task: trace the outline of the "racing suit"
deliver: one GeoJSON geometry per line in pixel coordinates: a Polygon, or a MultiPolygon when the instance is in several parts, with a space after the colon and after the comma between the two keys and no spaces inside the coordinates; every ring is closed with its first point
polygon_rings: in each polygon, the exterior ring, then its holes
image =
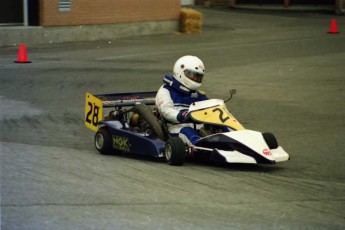
{"type": "Polygon", "coordinates": [[[168,123],[168,128],[171,135],[179,136],[184,142],[190,144],[194,145],[200,138],[198,130],[203,126],[200,124],[195,126],[193,123],[188,123],[188,121],[183,122],[180,118],[181,114],[181,111],[185,111],[188,110],[190,104],[197,101],[207,100],[208,99],[206,95],[198,91],[191,90],[187,88],[178,81],[172,76],[165,76],[163,80],[164,84],[160,88],[157,93],[155,100],[156,100],[156,105],[161,115],[168,123]]]}

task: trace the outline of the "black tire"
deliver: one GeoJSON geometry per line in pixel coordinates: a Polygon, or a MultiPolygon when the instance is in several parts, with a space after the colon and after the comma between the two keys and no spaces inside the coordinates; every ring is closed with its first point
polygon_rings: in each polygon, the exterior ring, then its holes
{"type": "Polygon", "coordinates": [[[111,137],[107,128],[105,127],[101,127],[96,133],[95,135],[94,142],[96,148],[100,153],[104,155],[108,155],[112,153],[112,142],[111,137]]]}
{"type": "Polygon", "coordinates": [[[130,110],[137,113],[138,113],[140,117],[146,121],[150,127],[153,133],[159,138],[163,140],[165,140],[165,136],[160,124],[158,123],[157,119],[152,112],[152,110],[148,105],[144,104],[137,104],[130,110]]]}
{"type": "Polygon", "coordinates": [[[274,149],[278,148],[278,144],[277,140],[273,134],[271,133],[262,133],[263,136],[265,141],[266,141],[267,144],[270,149],[274,149]]]}
{"type": "Polygon", "coordinates": [[[186,148],[185,144],[182,140],[181,138],[175,137],[170,137],[166,143],[165,148],[165,157],[169,165],[177,166],[181,166],[184,164],[186,153],[186,148]]]}

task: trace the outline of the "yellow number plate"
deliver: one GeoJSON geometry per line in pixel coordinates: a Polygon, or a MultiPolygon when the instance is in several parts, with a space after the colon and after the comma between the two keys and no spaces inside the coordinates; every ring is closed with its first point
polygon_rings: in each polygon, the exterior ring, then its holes
{"type": "Polygon", "coordinates": [[[202,122],[210,123],[211,124],[222,125],[227,126],[236,130],[241,130],[245,128],[227,111],[227,110],[221,106],[218,106],[214,107],[197,111],[193,111],[190,116],[197,121],[202,122]]]}
{"type": "Polygon", "coordinates": [[[91,94],[90,93],[86,93],[85,108],[85,125],[92,130],[96,132],[98,130],[98,126],[99,122],[103,119],[103,112],[102,101],[91,94]]]}

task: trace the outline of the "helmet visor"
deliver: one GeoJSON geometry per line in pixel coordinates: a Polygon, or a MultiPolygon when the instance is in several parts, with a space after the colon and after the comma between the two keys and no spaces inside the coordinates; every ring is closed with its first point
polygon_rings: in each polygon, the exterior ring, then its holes
{"type": "Polygon", "coordinates": [[[201,83],[202,81],[203,76],[205,75],[192,70],[185,70],[184,73],[186,77],[198,83],[201,83]]]}

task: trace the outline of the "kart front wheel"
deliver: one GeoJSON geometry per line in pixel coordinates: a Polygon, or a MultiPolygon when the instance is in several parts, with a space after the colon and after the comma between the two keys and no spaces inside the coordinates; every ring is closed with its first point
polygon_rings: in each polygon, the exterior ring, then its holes
{"type": "Polygon", "coordinates": [[[274,149],[278,148],[278,143],[276,137],[271,133],[262,133],[263,136],[265,141],[266,141],[267,144],[270,149],[274,149]]]}
{"type": "Polygon", "coordinates": [[[165,147],[165,157],[169,165],[179,166],[183,165],[185,160],[186,150],[185,144],[182,140],[181,138],[176,137],[172,137],[167,140],[165,147]]]}
{"type": "Polygon", "coordinates": [[[111,154],[112,150],[112,143],[110,135],[106,127],[101,127],[96,133],[95,135],[94,142],[96,148],[101,154],[106,155],[111,154]]]}

